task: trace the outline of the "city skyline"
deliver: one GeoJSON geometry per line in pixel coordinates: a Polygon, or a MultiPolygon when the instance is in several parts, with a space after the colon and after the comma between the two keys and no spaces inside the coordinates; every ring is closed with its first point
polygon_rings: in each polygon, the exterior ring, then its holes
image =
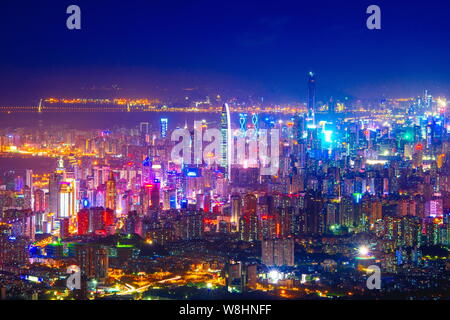
{"type": "MultiPolygon", "coordinates": [[[[85,118],[95,115],[120,115],[112,129],[79,128],[74,120],[71,127],[41,117],[59,113],[54,111],[14,112],[9,116],[28,114],[39,118],[26,127],[3,127],[0,131],[0,285],[3,299],[145,299],[168,297],[175,299],[203,299],[210,296],[220,299],[250,298],[279,299],[428,299],[432,296],[445,299],[448,291],[448,249],[450,236],[449,167],[449,116],[446,101],[427,94],[415,99],[386,101],[382,113],[330,103],[325,111],[315,101],[316,83],[312,73],[306,83],[310,96],[302,111],[291,114],[255,111],[235,114],[233,127],[228,103],[224,103],[211,120],[201,120],[193,113],[193,124],[176,120],[177,111],[146,121],[144,116],[158,113],[127,110],[129,102],[115,112],[79,113],[85,118]],[[276,139],[270,139],[270,153],[260,136],[268,130],[278,132],[276,139]],[[70,278],[60,281],[67,268],[79,272],[80,280],[70,278]],[[270,154],[275,171],[264,171],[264,157],[270,154]],[[141,117],[131,127],[125,125],[124,116],[134,115],[141,117]],[[378,272],[379,278],[371,283],[371,272],[378,272]],[[213,141],[203,149],[201,141],[213,141]],[[417,288],[412,284],[420,279],[422,284],[417,288]],[[257,159],[252,151],[255,147],[259,150],[257,159]],[[181,293],[190,288],[186,296],[181,293]]],[[[77,113],[64,111],[72,119],[77,113]]]]}
{"type": "MultiPolygon", "coordinates": [[[[346,300],[450,300],[450,86],[449,1],[431,0],[420,3],[403,0],[305,1],[191,1],[165,0],[99,1],[77,0],[41,1],[3,0],[0,10],[0,258],[0,300],[145,300],[148,311],[163,304],[166,317],[243,315],[276,316],[289,305],[287,300],[341,301],[346,300]]],[[[337,310],[312,303],[313,311],[337,310]]]]}

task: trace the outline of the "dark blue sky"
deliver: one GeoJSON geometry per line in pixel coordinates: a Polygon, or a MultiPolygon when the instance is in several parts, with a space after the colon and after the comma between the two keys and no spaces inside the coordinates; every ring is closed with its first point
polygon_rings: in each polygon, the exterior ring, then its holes
{"type": "Polygon", "coordinates": [[[416,95],[426,88],[436,95],[450,93],[450,4],[448,0],[409,1],[405,0],[378,0],[244,1],[193,0],[189,1],[157,0],[128,0],[124,1],[88,0],[27,1],[15,0],[2,0],[0,6],[0,104],[31,103],[41,96],[107,96],[111,90],[86,90],[117,85],[123,89],[122,95],[149,96],[163,92],[177,94],[185,87],[201,87],[206,92],[219,92],[263,95],[273,100],[288,101],[304,99],[306,95],[306,74],[310,69],[316,72],[319,98],[348,95],[363,97],[399,96],[416,95]],[[72,4],[80,5],[82,12],[82,31],[71,31],[66,28],[66,7],[72,4]],[[366,8],[372,4],[380,5],[382,12],[382,30],[371,31],[366,28],[366,8]]]}

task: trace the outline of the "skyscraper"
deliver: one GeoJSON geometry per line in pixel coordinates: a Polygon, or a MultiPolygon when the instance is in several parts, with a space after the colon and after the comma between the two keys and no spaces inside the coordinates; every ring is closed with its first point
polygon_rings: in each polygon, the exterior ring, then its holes
{"type": "Polygon", "coordinates": [[[52,213],[56,214],[58,210],[59,203],[59,199],[60,183],[64,180],[65,176],[65,172],[63,160],[61,157],[57,162],[57,167],[54,173],[51,174],[49,180],[49,212],[52,213]]]}
{"type": "Polygon", "coordinates": [[[243,214],[239,221],[239,228],[240,236],[241,240],[248,241],[253,241],[258,240],[259,234],[258,236],[259,230],[258,226],[257,205],[257,199],[255,195],[249,193],[244,196],[243,201],[243,214]]]}
{"type": "Polygon", "coordinates": [[[144,185],[150,183],[152,183],[154,176],[153,178],[152,166],[152,162],[150,158],[150,157],[147,156],[142,163],[142,184],[144,185]]]}
{"type": "Polygon", "coordinates": [[[165,138],[167,136],[168,126],[168,118],[161,118],[160,121],[160,134],[162,138],[165,138]]]}
{"type": "Polygon", "coordinates": [[[149,123],[147,122],[141,122],[140,125],[139,129],[140,129],[140,140],[141,145],[146,145],[148,141],[149,127],[149,123]]]}
{"type": "Polygon", "coordinates": [[[113,171],[111,169],[110,173],[109,178],[106,183],[106,192],[105,207],[113,210],[114,212],[116,209],[116,182],[115,180],[113,171]]]}
{"type": "Polygon", "coordinates": [[[45,192],[41,189],[39,189],[34,192],[34,211],[37,212],[41,212],[41,213],[46,211],[46,204],[47,206],[45,199],[45,192]]]}
{"type": "Polygon", "coordinates": [[[315,113],[316,87],[315,76],[313,72],[309,72],[308,77],[308,104],[307,106],[308,110],[307,117],[309,124],[313,125],[314,127],[315,123],[315,113]]]}
{"type": "Polygon", "coordinates": [[[239,219],[241,215],[242,205],[242,201],[241,197],[237,194],[235,194],[231,196],[231,210],[232,214],[231,218],[231,222],[236,228],[238,232],[239,226],[239,219]]]}
{"type": "Polygon", "coordinates": [[[60,182],[59,197],[57,216],[59,218],[70,218],[74,216],[77,211],[76,187],[76,182],[72,179],[60,182]]]}
{"type": "Polygon", "coordinates": [[[232,148],[231,144],[232,142],[231,127],[230,110],[228,104],[225,103],[222,108],[221,117],[221,131],[222,135],[221,152],[221,164],[225,169],[225,175],[229,180],[231,176],[231,169],[231,152],[232,148]]]}
{"type": "Polygon", "coordinates": [[[240,132],[242,136],[245,136],[247,129],[247,113],[241,113],[239,114],[240,132]]]}

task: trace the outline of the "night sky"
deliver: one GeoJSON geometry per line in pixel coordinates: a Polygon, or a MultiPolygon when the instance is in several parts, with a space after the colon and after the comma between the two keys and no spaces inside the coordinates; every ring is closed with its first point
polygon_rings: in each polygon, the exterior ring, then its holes
{"type": "Polygon", "coordinates": [[[187,1],[157,0],[78,0],[36,1],[2,0],[0,4],[0,105],[35,104],[39,97],[57,96],[102,97],[113,95],[144,97],[161,94],[180,94],[182,88],[198,87],[203,92],[265,96],[267,100],[284,102],[304,100],[306,96],[306,73],[312,69],[317,75],[317,94],[319,98],[350,96],[365,98],[416,96],[426,89],[435,95],[450,95],[450,2],[446,0],[409,1],[403,0],[384,0],[236,1],[197,0],[187,1]],[[66,25],[66,8],[72,4],[80,5],[82,14],[82,30],[67,30],[66,25]],[[366,9],[371,3],[381,6],[382,30],[367,30],[366,25],[366,9]],[[118,92],[111,89],[114,84],[123,89],[118,92]]]}

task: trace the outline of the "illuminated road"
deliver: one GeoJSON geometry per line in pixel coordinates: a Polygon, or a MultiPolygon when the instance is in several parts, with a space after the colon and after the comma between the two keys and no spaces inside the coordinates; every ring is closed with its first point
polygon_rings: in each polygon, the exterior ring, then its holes
{"type": "Polygon", "coordinates": [[[124,296],[122,295],[130,295],[138,293],[143,293],[150,288],[159,288],[162,286],[169,286],[173,285],[182,286],[189,283],[191,284],[196,283],[201,285],[218,286],[224,286],[224,281],[213,272],[200,271],[196,270],[194,271],[189,271],[182,275],[175,275],[168,273],[142,274],[137,276],[131,275],[126,275],[114,272],[110,273],[110,277],[114,279],[116,283],[113,287],[114,287],[120,291],[104,293],[99,296],[104,297],[116,295],[124,296]],[[162,279],[160,277],[164,275],[167,275],[162,279]]]}

